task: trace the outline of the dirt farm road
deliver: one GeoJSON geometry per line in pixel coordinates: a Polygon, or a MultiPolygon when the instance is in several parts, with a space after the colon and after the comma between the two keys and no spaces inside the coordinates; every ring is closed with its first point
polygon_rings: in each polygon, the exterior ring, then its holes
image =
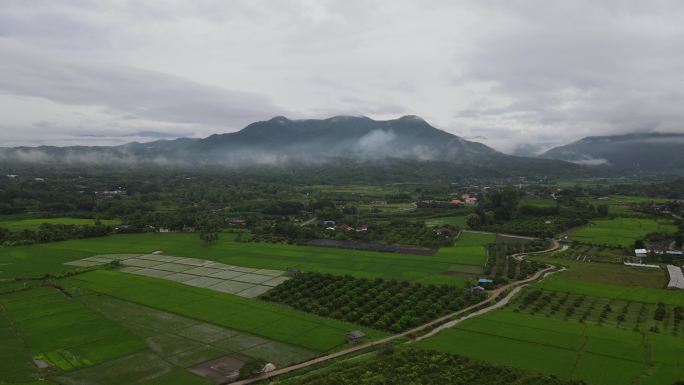
{"type": "MultiPolygon", "coordinates": [[[[304,368],[337,358],[372,347],[384,344],[416,333],[437,325],[441,325],[428,334],[417,339],[419,340],[446,328],[451,327],[464,320],[487,312],[505,306],[522,287],[547,275],[557,266],[548,265],[543,269],[538,271],[528,278],[508,284],[490,292],[487,299],[453,313],[446,315],[407,331],[380,339],[353,346],[346,349],[315,358],[301,363],[279,369],[250,378],[230,383],[234,385],[244,385],[251,384],[292,372],[304,368]],[[513,289],[502,299],[467,316],[454,320],[450,319],[487,305],[509,289],[513,289]]],[[[516,259],[528,254],[539,254],[553,251],[559,248],[559,243],[553,239],[551,248],[533,253],[517,254],[516,259]]]]}

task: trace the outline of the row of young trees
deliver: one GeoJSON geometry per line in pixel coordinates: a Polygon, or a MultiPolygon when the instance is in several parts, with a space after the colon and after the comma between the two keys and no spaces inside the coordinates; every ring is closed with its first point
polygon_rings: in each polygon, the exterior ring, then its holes
{"type": "Polygon", "coordinates": [[[285,282],[260,297],[265,300],[287,304],[297,309],[327,317],[343,320],[386,331],[399,332],[420,325],[449,312],[458,310],[466,306],[484,300],[484,293],[473,293],[469,290],[446,285],[426,285],[404,281],[356,278],[348,275],[342,276],[309,272],[285,282]]]}

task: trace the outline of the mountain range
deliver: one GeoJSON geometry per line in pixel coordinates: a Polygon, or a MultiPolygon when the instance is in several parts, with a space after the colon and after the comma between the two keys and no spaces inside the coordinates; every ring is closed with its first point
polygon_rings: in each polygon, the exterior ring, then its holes
{"type": "Polygon", "coordinates": [[[590,137],[566,146],[554,148],[538,157],[529,157],[506,155],[480,143],[467,140],[436,128],[417,116],[406,116],[392,120],[380,121],[364,117],[338,116],[326,119],[293,120],[279,116],[266,121],[255,122],[236,132],[212,135],[203,139],[185,138],[113,146],[29,147],[0,148],[0,159],[8,161],[61,164],[118,165],[178,165],[182,166],[217,165],[232,167],[259,166],[285,166],[293,164],[322,164],[336,160],[359,162],[376,162],[390,160],[425,162],[444,162],[469,166],[473,169],[490,169],[501,175],[587,175],[593,173],[586,166],[598,166],[628,169],[636,164],[645,170],[672,169],[684,165],[683,135],[661,135],[651,134],[611,137],[590,137]]]}
{"type": "Polygon", "coordinates": [[[637,133],[631,134],[608,136],[597,136],[587,137],[570,144],[553,148],[540,155],[542,158],[563,160],[587,166],[624,173],[670,173],[681,174],[684,170],[684,134],[664,133],[637,133]]]}
{"type": "Polygon", "coordinates": [[[201,139],[181,138],[173,140],[161,140],[145,143],[133,143],[117,146],[84,146],[58,147],[50,146],[5,148],[0,151],[0,157],[9,160],[31,162],[109,164],[138,164],[142,163],[167,164],[244,166],[249,165],[281,165],[291,163],[309,163],[318,164],[337,159],[361,161],[379,161],[388,159],[479,164],[505,163],[505,169],[520,163],[521,167],[543,170],[549,165],[575,170],[580,168],[567,162],[517,157],[502,154],[483,144],[466,140],[436,128],[417,116],[405,116],[395,120],[379,121],[364,117],[338,116],[327,119],[292,120],[284,117],[276,117],[266,121],[255,122],[234,133],[217,134],[201,139]]]}

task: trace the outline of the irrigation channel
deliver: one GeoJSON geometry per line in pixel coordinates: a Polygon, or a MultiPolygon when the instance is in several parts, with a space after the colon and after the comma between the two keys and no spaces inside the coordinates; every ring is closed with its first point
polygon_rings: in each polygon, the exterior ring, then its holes
{"type": "MultiPolygon", "coordinates": [[[[452,327],[465,320],[505,306],[523,287],[550,274],[557,268],[553,265],[548,265],[543,269],[538,271],[528,278],[511,283],[491,291],[487,299],[463,309],[446,315],[404,332],[376,340],[360,344],[297,364],[278,369],[250,378],[230,383],[234,385],[243,385],[252,384],[327,361],[338,358],[373,347],[385,344],[406,337],[410,338],[416,334],[431,329],[428,333],[419,337],[411,339],[408,343],[420,340],[433,335],[444,329],[452,327]],[[503,294],[503,298],[497,299],[503,294]]],[[[513,258],[520,259],[527,255],[547,253],[557,250],[560,246],[559,242],[554,239],[550,248],[542,251],[514,254],[513,258]]]]}

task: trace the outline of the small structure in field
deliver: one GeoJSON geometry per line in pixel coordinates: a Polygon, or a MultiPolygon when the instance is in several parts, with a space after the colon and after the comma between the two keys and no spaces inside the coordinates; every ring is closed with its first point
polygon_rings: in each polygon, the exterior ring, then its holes
{"type": "Polygon", "coordinates": [[[455,231],[445,227],[441,227],[443,228],[438,228],[434,229],[434,233],[438,235],[442,235],[448,237],[452,237],[455,235],[455,231]]]}
{"type": "Polygon", "coordinates": [[[491,279],[483,278],[479,278],[481,279],[478,279],[478,284],[481,285],[493,284],[495,282],[491,279]]]}
{"type": "Polygon", "coordinates": [[[458,199],[454,199],[450,201],[450,204],[457,205],[462,205],[465,203],[462,200],[458,199]]]}
{"type": "Polygon", "coordinates": [[[276,366],[272,363],[268,363],[261,369],[261,373],[267,373],[276,370],[276,366]]]}
{"type": "Polygon", "coordinates": [[[364,339],[365,335],[362,331],[358,330],[355,330],[350,332],[346,333],[346,336],[349,342],[354,343],[359,342],[363,337],[364,339]]]}
{"type": "Polygon", "coordinates": [[[367,232],[369,228],[369,226],[368,224],[364,224],[357,227],[356,232],[367,232]]]}
{"type": "Polygon", "coordinates": [[[246,220],[237,218],[233,219],[232,219],[228,221],[229,226],[241,227],[246,225],[246,220]]]}
{"type": "Polygon", "coordinates": [[[295,277],[301,274],[301,271],[299,269],[295,268],[287,268],[286,271],[291,275],[295,277]]]}
{"type": "Polygon", "coordinates": [[[481,286],[476,286],[471,288],[471,292],[481,292],[485,291],[485,288],[481,286]]]}
{"type": "Polygon", "coordinates": [[[635,249],[634,252],[636,257],[642,258],[647,257],[648,251],[647,249],[635,249]]]}

